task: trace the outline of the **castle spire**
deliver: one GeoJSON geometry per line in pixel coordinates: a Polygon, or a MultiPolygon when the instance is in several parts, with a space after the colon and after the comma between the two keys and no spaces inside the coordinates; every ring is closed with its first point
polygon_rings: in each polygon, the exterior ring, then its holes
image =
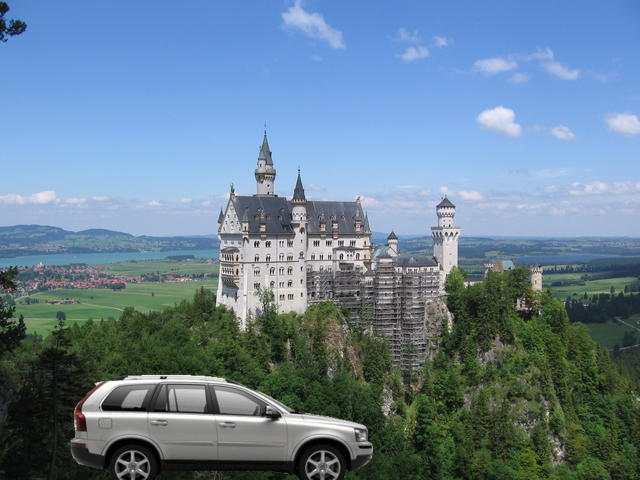
{"type": "Polygon", "coordinates": [[[272,152],[270,150],[268,142],[266,128],[265,130],[263,140],[259,155],[258,160],[264,160],[266,165],[273,166],[272,155],[271,157],[272,152]]]}
{"type": "Polygon", "coordinates": [[[298,174],[296,183],[292,200],[292,203],[306,203],[306,198],[302,182],[300,173],[300,169],[298,169],[298,174]]]}
{"type": "Polygon", "coordinates": [[[257,184],[257,195],[268,196],[274,196],[274,184],[276,175],[276,171],[273,165],[272,155],[267,138],[266,128],[262,144],[260,149],[257,163],[257,167],[255,171],[255,176],[257,184]]]}

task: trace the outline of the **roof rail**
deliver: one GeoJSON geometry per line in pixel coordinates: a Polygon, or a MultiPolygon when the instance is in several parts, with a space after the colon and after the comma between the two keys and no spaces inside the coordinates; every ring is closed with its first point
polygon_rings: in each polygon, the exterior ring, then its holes
{"type": "Polygon", "coordinates": [[[184,375],[133,375],[122,378],[125,380],[166,380],[194,380],[211,381],[226,382],[226,379],[218,377],[208,376],[184,375]]]}

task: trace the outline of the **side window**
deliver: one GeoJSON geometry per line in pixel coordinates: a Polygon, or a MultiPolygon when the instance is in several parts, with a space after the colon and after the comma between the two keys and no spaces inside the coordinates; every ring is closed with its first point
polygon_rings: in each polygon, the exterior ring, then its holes
{"type": "Polygon", "coordinates": [[[115,388],[102,403],[102,411],[141,411],[146,410],[146,406],[149,399],[148,398],[156,385],[127,385],[115,388]]]}
{"type": "Polygon", "coordinates": [[[197,413],[207,413],[206,387],[203,385],[165,385],[161,387],[158,395],[155,401],[153,411],[158,412],[197,413]]]}
{"type": "Polygon", "coordinates": [[[237,389],[220,386],[215,386],[215,392],[220,414],[229,415],[261,416],[264,409],[265,403],[237,389]]]}

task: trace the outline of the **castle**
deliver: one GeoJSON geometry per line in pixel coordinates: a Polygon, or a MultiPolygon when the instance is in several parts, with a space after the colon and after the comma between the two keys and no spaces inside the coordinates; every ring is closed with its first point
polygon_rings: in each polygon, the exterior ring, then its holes
{"type": "Polygon", "coordinates": [[[455,206],[445,197],[436,208],[439,225],[431,228],[435,254],[431,257],[399,257],[397,236],[391,231],[386,245],[376,248],[372,245],[369,219],[358,198],[354,201],[313,201],[307,199],[299,170],[291,200],[274,194],[276,171],[265,131],[255,170],[256,194],[249,196],[236,195],[232,184],[228,202],[218,219],[218,234],[220,241],[220,267],[217,302],[233,310],[238,318],[242,329],[262,310],[259,290],[268,289],[273,292],[278,313],[303,313],[310,304],[331,301],[349,310],[352,317],[369,323],[375,331],[389,338],[395,363],[405,368],[419,368],[433,343],[424,330],[426,303],[442,295],[445,276],[458,264],[458,242],[461,228],[454,226],[455,206]]]}

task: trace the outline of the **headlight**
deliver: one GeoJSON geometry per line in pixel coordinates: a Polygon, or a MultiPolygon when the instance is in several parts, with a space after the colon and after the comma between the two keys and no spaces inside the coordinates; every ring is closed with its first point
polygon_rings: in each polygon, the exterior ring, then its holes
{"type": "Polygon", "coordinates": [[[356,442],[366,442],[367,440],[367,433],[368,433],[366,429],[361,429],[355,428],[354,430],[355,434],[355,438],[356,442]]]}

